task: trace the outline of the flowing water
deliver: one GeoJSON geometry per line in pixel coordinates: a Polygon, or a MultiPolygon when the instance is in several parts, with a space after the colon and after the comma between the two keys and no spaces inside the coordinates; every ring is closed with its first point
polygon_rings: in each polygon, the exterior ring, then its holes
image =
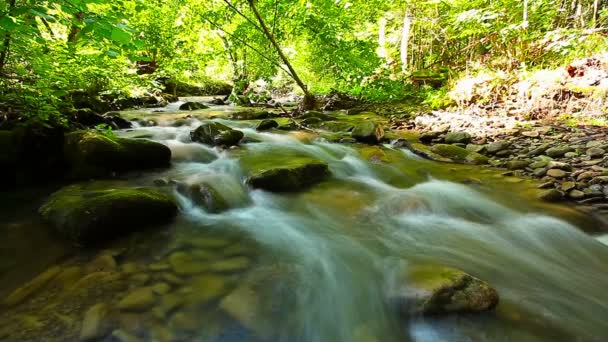
{"type": "MultiPolygon", "coordinates": [[[[211,214],[167,186],[179,199],[180,213],[174,224],[136,235],[109,248],[116,251],[118,265],[113,273],[127,273],[127,265],[141,271],[118,290],[90,291],[84,296],[61,290],[16,308],[4,309],[0,324],[11,324],[4,340],[73,340],[78,334],[84,310],[95,302],[114,303],[132,289],[163,279],[175,279],[168,295],[176,294],[186,302],[167,315],[156,315],[153,309],[119,318],[119,326],[146,341],[405,341],[600,341],[608,337],[608,247],[583,231],[600,230],[599,223],[567,207],[546,205],[535,200],[535,183],[502,177],[490,169],[431,162],[392,146],[375,147],[330,143],[315,134],[296,132],[257,133],[254,121],[233,121],[222,119],[225,109],[200,110],[181,127],[172,127],[177,115],[170,106],[164,113],[139,112],[160,124],[117,133],[129,137],[144,136],[168,145],[174,154],[171,169],[130,175],[116,182],[150,186],[160,178],[189,182],[210,182],[222,193],[233,209],[211,214]],[[473,315],[401,316],[392,296],[408,291],[408,282],[402,276],[411,266],[437,264],[458,268],[490,283],[500,293],[500,304],[494,312],[473,315]],[[282,165],[292,158],[311,157],[328,163],[332,178],[298,194],[276,194],[247,188],[243,183],[249,169],[259,163],[282,165]],[[243,144],[240,148],[223,150],[191,142],[188,133],[203,120],[212,119],[243,131],[246,136],[259,142],[243,144]],[[204,276],[171,274],[172,256],[179,252],[223,266],[205,270],[204,276]],[[61,312],[63,301],[83,301],[81,306],[61,312]],[[42,307],[62,315],[64,320],[49,318],[42,307]],[[14,330],[24,325],[31,334],[16,334],[14,330]],[[57,329],[48,329],[47,322],[62,322],[57,329]]],[[[5,292],[15,287],[39,271],[59,260],[60,264],[86,270],[96,257],[73,251],[61,253],[57,242],[39,247],[39,256],[16,255],[16,263],[39,262],[34,266],[18,270],[7,265],[3,275],[5,292]]],[[[12,213],[6,226],[25,225],[32,231],[41,225],[27,222],[40,198],[21,213],[12,213]]]]}

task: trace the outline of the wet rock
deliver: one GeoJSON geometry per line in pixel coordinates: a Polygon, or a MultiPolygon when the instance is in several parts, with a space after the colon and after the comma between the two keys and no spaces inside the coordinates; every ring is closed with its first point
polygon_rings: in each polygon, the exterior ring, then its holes
{"type": "Polygon", "coordinates": [[[30,297],[45,286],[61,272],[61,268],[55,265],[37,276],[33,279],[24,285],[18,288],[8,295],[3,302],[3,306],[11,307],[17,305],[21,303],[30,297]]]}
{"type": "Polygon", "coordinates": [[[436,154],[442,157],[450,159],[457,162],[479,165],[488,163],[488,158],[478,153],[472,152],[460,147],[454,145],[442,144],[438,144],[431,147],[431,151],[436,154]]]}
{"type": "Polygon", "coordinates": [[[210,265],[210,270],[216,272],[232,272],[241,271],[247,269],[251,264],[251,260],[246,257],[236,257],[217,261],[210,265]]]}
{"type": "Polygon", "coordinates": [[[435,132],[426,132],[420,135],[419,140],[420,142],[427,143],[431,143],[433,140],[437,139],[441,136],[442,132],[438,131],[433,131],[435,132]]]}
{"type": "Polygon", "coordinates": [[[113,271],[117,269],[117,265],[116,261],[111,253],[106,252],[99,255],[86,266],[86,269],[88,273],[104,271],[113,271]]]}
{"type": "Polygon", "coordinates": [[[256,128],[257,131],[264,131],[279,127],[279,125],[275,120],[269,119],[265,119],[261,121],[256,128]]]}
{"type": "Polygon", "coordinates": [[[179,110],[188,111],[190,111],[204,109],[210,108],[209,107],[199,102],[186,102],[181,105],[180,104],[179,110]]]}
{"type": "Polygon", "coordinates": [[[168,264],[163,262],[156,262],[158,263],[153,263],[148,265],[148,269],[153,272],[157,272],[169,270],[172,267],[168,264]]]}
{"type": "Polygon", "coordinates": [[[144,311],[151,308],[155,304],[157,300],[156,296],[152,288],[144,287],[145,288],[140,288],[133,291],[128,294],[122,299],[118,302],[117,308],[123,311],[131,311],[135,312],[144,311]]]}
{"type": "Polygon", "coordinates": [[[565,146],[559,146],[547,149],[545,152],[546,155],[553,158],[557,157],[561,157],[565,155],[565,153],[572,152],[575,150],[572,147],[563,145],[565,146]]]}
{"type": "Polygon", "coordinates": [[[132,128],[133,126],[131,122],[123,118],[122,117],[119,112],[108,112],[102,116],[106,123],[107,124],[116,129],[125,129],[132,128]]]}
{"type": "Polygon", "coordinates": [[[185,275],[193,275],[202,273],[208,269],[207,264],[202,261],[195,258],[190,254],[183,252],[175,252],[169,256],[169,263],[176,274],[184,276],[185,275]]]}
{"type": "Polygon", "coordinates": [[[159,305],[152,310],[153,314],[159,319],[163,320],[173,312],[186,303],[184,299],[181,295],[173,293],[175,294],[170,294],[163,296],[161,301],[159,305]]]}
{"type": "Polygon", "coordinates": [[[529,165],[529,161],[523,160],[512,160],[506,163],[506,168],[510,170],[519,170],[524,169],[529,165]]]}
{"type": "Polygon", "coordinates": [[[541,134],[537,131],[524,131],[520,133],[525,137],[534,138],[538,138],[540,135],[541,134]]]}
{"type": "Polygon", "coordinates": [[[568,197],[572,198],[570,199],[579,200],[585,198],[586,196],[585,192],[579,190],[573,189],[568,193],[568,197]]]}
{"type": "Polygon", "coordinates": [[[539,199],[546,201],[553,202],[562,200],[563,196],[563,193],[556,189],[551,189],[544,191],[539,194],[539,199]]]}
{"type": "Polygon", "coordinates": [[[288,131],[294,131],[299,129],[298,125],[294,122],[289,122],[289,123],[282,125],[281,124],[278,128],[279,130],[288,131]]]}
{"type": "Polygon", "coordinates": [[[101,243],[137,230],[170,221],[177,214],[177,206],[172,198],[166,194],[157,190],[148,188],[130,188],[124,187],[99,190],[83,184],[78,184],[65,187],[52,194],[39,210],[40,215],[54,226],[55,230],[62,236],[76,243],[86,245],[101,243]]]}
{"type": "Polygon", "coordinates": [[[451,268],[438,266],[413,266],[408,271],[408,289],[402,299],[405,304],[411,304],[402,306],[402,312],[407,313],[437,314],[479,312],[495,309],[499,301],[499,296],[496,290],[487,283],[459,270],[451,268]]]}
{"type": "Polygon", "coordinates": [[[560,169],[551,169],[547,171],[546,175],[553,178],[560,179],[566,177],[567,173],[567,172],[560,169]]]}
{"type": "Polygon", "coordinates": [[[138,342],[142,341],[140,338],[134,335],[129,333],[124,330],[120,329],[112,332],[112,341],[121,342],[138,342]]]}
{"type": "Polygon", "coordinates": [[[541,161],[537,161],[530,164],[529,167],[533,169],[543,168],[547,166],[549,162],[548,160],[539,160],[541,161]]]}
{"type": "Polygon", "coordinates": [[[111,332],[113,323],[110,314],[110,307],[106,304],[100,303],[89,308],[85,314],[80,334],[80,341],[92,341],[101,339],[111,332]]]}
{"type": "Polygon", "coordinates": [[[247,328],[256,333],[256,335],[264,339],[269,339],[273,328],[270,320],[263,309],[263,304],[255,290],[251,286],[243,285],[238,288],[226,296],[221,302],[219,306],[220,308],[247,328]]]}
{"type": "Polygon", "coordinates": [[[572,166],[569,164],[561,162],[553,161],[549,161],[547,164],[547,168],[550,169],[558,169],[566,171],[572,171],[572,166]]]}
{"type": "Polygon", "coordinates": [[[450,132],[445,135],[444,139],[445,143],[450,144],[466,144],[470,143],[472,138],[470,134],[466,132],[450,132]]]}
{"type": "Polygon", "coordinates": [[[577,183],[568,181],[569,182],[566,182],[562,183],[560,187],[562,191],[567,192],[576,188],[576,184],[577,183]]]}
{"type": "Polygon", "coordinates": [[[181,293],[186,303],[197,305],[205,304],[212,300],[218,299],[226,293],[229,285],[225,277],[215,275],[204,275],[193,278],[189,287],[184,287],[181,289],[181,293]]]}
{"type": "Polygon", "coordinates": [[[243,132],[236,130],[217,122],[209,122],[203,124],[193,131],[191,133],[191,139],[196,142],[200,142],[208,145],[219,146],[231,146],[238,145],[239,142],[244,136],[243,132]]]}
{"type": "Polygon", "coordinates": [[[265,119],[274,116],[272,113],[266,111],[254,110],[247,110],[243,111],[239,111],[232,113],[231,112],[230,118],[234,120],[256,120],[265,119]]]}
{"type": "Polygon", "coordinates": [[[605,150],[601,148],[596,147],[592,147],[592,148],[587,149],[586,153],[589,157],[594,158],[602,157],[605,153],[605,150]]]}
{"type": "Polygon", "coordinates": [[[486,151],[486,147],[485,145],[481,145],[469,144],[465,146],[468,151],[479,153],[482,154],[488,152],[486,151]]]}
{"type": "Polygon", "coordinates": [[[375,144],[380,142],[384,136],[384,131],[383,127],[379,124],[371,121],[366,121],[355,126],[352,132],[352,137],[360,142],[366,143],[375,144]]]}
{"type": "Polygon", "coordinates": [[[548,144],[543,144],[531,150],[527,155],[531,157],[536,156],[538,156],[544,153],[548,149],[550,145],[548,144]]]}
{"type": "Polygon", "coordinates": [[[179,312],[172,316],[169,326],[173,329],[184,332],[193,332],[198,331],[201,327],[200,321],[196,318],[199,316],[195,313],[183,312],[179,312]]]}
{"type": "Polygon", "coordinates": [[[207,183],[201,183],[197,184],[180,184],[176,187],[180,193],[189,198],[196,204],[206,209],[208,212],[217,213],[224,211],[230,208],[230,204],[225,200],[220,192],[213,186],[207,183]]]}
{"type": "Polygon", "coordinates": [[[576,179],[578,180],[576,181],[580,181],[587,180],[593,178],[596,174],[595,172],[587,171],[579,174],[576,179]]]}
{"type": "Polygon", "coordinates": [[[327,114],[317,111],[308,111],[299,116],[300,119],[304,119],[304,120],[312,118],[317,119],[320,121],[332,121],[337,120],[337,118],[331,115],[327,114]]]}
{"type": "Polygon", "coordinates": [[[133,139],[110,137],[94,132],[77,131],[65,135],[64,152],[66,161],[70,169],[69,174],[70,178],[86,179],[111,176],[115,173],[136,170],[165,167],[169,166],[171,158],[171,150],[166,146],[157,142],[144,139],[133,139]]]}
{"type": "Polygon", "coordinates": [[[567,158],[574,158],[578,156],[578,153],[574,152],[568,152],[564,154],[564,157],[567,158]]]}
{"type": "Polygon", "coordinates": [[[539,178],[545,176],[547,171],[545,168],[537,168],[533,170],[533,176],[539,178]]]}
{"type": "Polygon", "coordinates": [[[585,148],[594,148],[603,146],[607,142],[599,140],[598,140],[595,140],[587,142],[585,148]]]}
{"type": "Polygon", "coordinates": [[[164,295],[171,291],[171,287],[169,284],[160,282],[162,283],[157,283],[151,286],[153,292],[159,295],[164,295]]]}
{"type": "Polygon", "coordinates": [[[504,150],[508,149],[511,145],[512,144],[508,141],[497,141],[486,146],[486,150],[488,154],[495,154],[504,150]]]}
{"type": "Polygon", "coordinates": [[[300,191],[327,179],[330,175],[328,165],[322,162],[304,158],[294,158],[284,165],[266,169],[256,170],[247,178],[247,184],[254,188],[275,192],[289,192],[300,191]]]}

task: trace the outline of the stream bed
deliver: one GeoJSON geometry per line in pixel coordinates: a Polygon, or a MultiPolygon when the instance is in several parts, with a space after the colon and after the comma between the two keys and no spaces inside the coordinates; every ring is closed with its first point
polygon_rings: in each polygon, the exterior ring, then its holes
{"type": "MultiPolygon", "coordinates": [[[[160,186],[178,198],[180,213],[173,223],[134,234],[95,251],[76,250],[55,239],[35,213],[41,203],[56,186],[7,195],[2,199],[0,296],[9,297],[17,289],[36,289],[21,303],[0,308],[0,339],[8,341],[75,341],[82,337],[83,319],[97,305],[97,314],[111,318],[113,332],[97,339],[103,341],[538,341],[603,341],[608,334],[608,247],[587,232],[601,231],[600,222],[568,207],[537,201],[536,182],[501,176],[500,171],[482,167],[431,162],[390,144],[376,146],[331,143],[323,134],[305,131],[255,131],[258,120],[231,120],[226,117],[239,108],[218,107],[190,112],[179,111],[175,103],[159,112],[147,110],[125,112],[128,117],[154,121],[156,125],[115,132],[118,136],[154,139],[170,147],[173,157],[170,169],[128,174],[113,180],[97,182],[96,186],[111,187],[115,185],[160,186]],[[396,307],[390,296],[408,290],[408,281],[402,276],[410,266],[435,264],[457,268],[491,284],[501,296],[498,308],[488,313],[423,316],[403,316],[396,307]],[[331,178],[302,192],[283,194],[251,189],[243,183],[249,169],[259,164],[282,165],[295,158],[314,158],[330,165],[331,178]],[[232,149],[214,148],[190,141],[190,132],[208,119],[241,130],[249,142],[232,149]],[[206,182],[216,185],[230,209],[211,213],[176,191],[171,182],[206,182]],[[49,279],[38,285],[41,275],[49,279]],[[131,304],[123,300],[133,294],[131,304]]],[[[383,120],[375,117],[349,117],[344,120],[383,120]]]]}

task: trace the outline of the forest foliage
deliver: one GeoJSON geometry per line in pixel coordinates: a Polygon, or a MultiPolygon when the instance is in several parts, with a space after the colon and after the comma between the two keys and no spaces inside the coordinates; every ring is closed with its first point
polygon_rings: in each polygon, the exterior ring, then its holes
{"type": "MultiPolygon", "coordinates": [[[[45,118],[53,117],[64,106],[70,106],[74,94],[123,98],[163,91],[163,80],[203,85],[221,81],[231,83],[238,90],[254,85],[282,93],[300,92],[290,72],[254,16],[253,7],[259,12],[285,56],[312,93],[326,93],[333,89],[367,99],[384,101],[402,99],[415,92],[441,86],[444,79],[484,69],[510,72],[559,65],[578,57],[605,50],[608,19],[608,0],[499,0],[495,1],[463,0],[386,1],[382,0],[247,0],[66,0],[52,1],[30,0],[4,0],[0,5],[0,111],[13,107],[27,108],[25,112],[45,118]]],[[[445,90],[433,90],[426,95],[430,101],[439,101],[445,90]]]]}

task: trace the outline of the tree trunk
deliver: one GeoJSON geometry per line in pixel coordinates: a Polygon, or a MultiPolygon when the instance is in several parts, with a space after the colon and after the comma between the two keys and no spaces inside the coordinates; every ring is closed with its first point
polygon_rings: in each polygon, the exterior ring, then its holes
{"type": "MultiPolygon", "coordinates": [[[[5,35],[3,42],[2,49],[0,52],[0,77],[2,74],[5,66],[7,62],[11,41],[11,35],[8,31],[5,35]]],[[[11,0],[10,4],[9,2],[9,7],[8,14],[10,17],[13,13],[14,9],[16,5],[16,0],[11,0]]]]}
{"type": "Polygon", "coordinates": [[[273,45],[279,56],[290,72],[291,76],[304,93],[304,98],[300,106],[300,110],[307,110],[314,109],[316,102],[315,97],[309,91],[307,87],[299,77],[287,58],[284,54],[281,48],[277,42],[274,36],[270,31],[260,14],[255,5],[255,0],[248,0],[250,7],[258,21],[264,33],[273,45]]]}
{"type": "Polygon", "coordinates": [[[409,15],[409,11],[407,9],[405,13],[402,29],[400,54],[402,68],[402,72],[406,73],[408,66],[408,49],[410,36],[411,24],[411,19],[409,15]]]}
{"type": "Polygon", "coordinates": [[[592,27],[595,28],[597,27],[598,13],[599,4],[599,0],[594,0],[593,8],[593,12],[592,27]]]}
{"type": "Polygon", "coordinates": [[[79,12],[73,15],[73,23],[71,27],[67,38],[67,42],[69,43],[73,43],[78,41],[78,35],[81,31],[82,30],[80,26],[84,20],[85,12],[79,12]]]}
{"type": "Polygon", "coordinates": [[[387,18],[383,17],[379,20],[378,47],[377,53],[380,58],[385,59],[388,57],[386,47],[386,19],[387,18]]]}

